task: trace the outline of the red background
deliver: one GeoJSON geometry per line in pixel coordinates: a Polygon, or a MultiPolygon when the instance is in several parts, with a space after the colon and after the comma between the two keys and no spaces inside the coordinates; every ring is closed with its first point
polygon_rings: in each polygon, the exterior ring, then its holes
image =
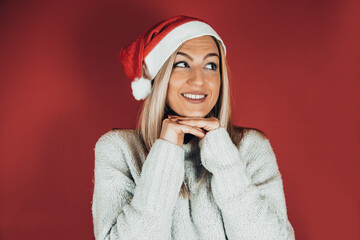
{"type": "Polygon", "coordinates": [[[100,136],[112,128],[133,128],[140,105],[131,95],[130,82],[125,76],[118,61],[120,47],[129,43],[155,23],[173,15],[182,14],[199,17],[209,21],[225,42],[232,76],[234,124],[261,129],[266,133],[274,149],[283,178],[289,218],[294,227],[297,239],[359,239],[360,213],[359,209],[360,111],[359,105],[360,79],[360,1],[354,1],[251,1],[168,1],[164,0],[134,1],[35,1],[0,1],[0,222],[0,239],[94,239],[91,212],[91,204],[93,187],[94,145],[100,136]]]}

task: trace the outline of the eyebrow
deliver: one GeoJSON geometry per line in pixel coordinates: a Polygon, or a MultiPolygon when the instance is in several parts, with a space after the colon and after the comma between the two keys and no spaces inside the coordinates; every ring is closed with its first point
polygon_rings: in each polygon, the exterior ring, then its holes
{"type": "MultiPolygon", "coordinates": [[[[215,56],[219,58],[220,59],[219,55],[216,53],[210,53],[206,55],[203,59],[204,61],[207,57],[214,56],[215,56]]],[[[177,55],[182,55],[188,58],[193,61],[193,58],[191,57],[187,54],[183,52],[177,52],[177,55]]]]}

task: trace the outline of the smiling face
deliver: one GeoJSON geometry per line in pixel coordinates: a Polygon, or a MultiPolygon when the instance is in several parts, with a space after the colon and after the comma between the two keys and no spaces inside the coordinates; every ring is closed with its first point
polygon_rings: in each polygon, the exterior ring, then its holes
{"type": "Polygon", "coordinates": [[[169,107],[180,116],[193,117],[205,117],[212,109],[218,100],[221,82],[220,71],[220,58],[219,51],[215,42],[211,36],[206,35],[198,38],[191,39],[183,43],[176,56],[169,82],[166,100],[169,107]]]}

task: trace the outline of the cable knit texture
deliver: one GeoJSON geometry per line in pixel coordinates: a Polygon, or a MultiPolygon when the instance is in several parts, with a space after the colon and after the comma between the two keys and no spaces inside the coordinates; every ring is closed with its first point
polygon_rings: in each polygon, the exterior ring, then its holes
{"type": "Polygon", "coordinates": [[[295,239],[294,231],[288,219],[281,175],[278,168],[275,155],[268,139],[260,132],[254,129],[245,129],[244,134],[238,145],[234,144],[225,128],[222,127],[207,133],[201,141],[195,137],[181,147],[162,139],[157,139],[146,157],[137,131],[130,129],[119,129],[111,130],[100,137],[95,146],[94,192],[92,206],[95,240],[181,240],[191,240],[196,239],[213,240],[262,240],[291,240],[295,239]],[[183,181],[190,193],[190,199],[183,198],[179,193],[183,181]],[[197,185],[206,169],[212,173],[202,185],[197,185]]]}

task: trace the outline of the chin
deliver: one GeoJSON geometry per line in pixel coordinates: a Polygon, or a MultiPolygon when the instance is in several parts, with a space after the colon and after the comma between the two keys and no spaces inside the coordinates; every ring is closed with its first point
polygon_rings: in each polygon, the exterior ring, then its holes
{"type": "Polygon", "coordinates": [[[186,113],[182,116],[187,117],[200,117],[204,118],[207,114],[208,113],[195,112],[191,112],[193,113],[186,113]]]}

